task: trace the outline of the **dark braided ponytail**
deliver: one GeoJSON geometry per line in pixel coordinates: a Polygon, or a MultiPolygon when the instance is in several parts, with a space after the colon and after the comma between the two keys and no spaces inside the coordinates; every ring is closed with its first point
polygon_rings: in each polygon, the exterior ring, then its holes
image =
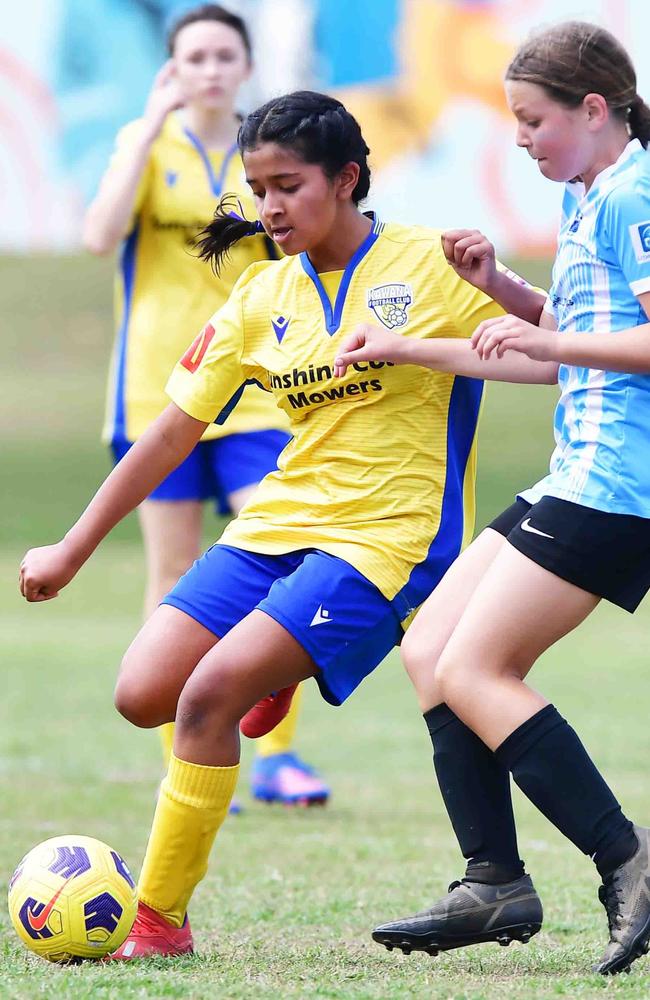
{"type": "Polygon", "coordinates": [[[194,241],[194,247],[198,252],[199,257],[209,262],[218,276],[223,259],[234,244],[244,238],[265,232],[260,221],[252,222],[245,218],[243,207],[237,195],[227,193],[220,198],[213,219],[204,229],[200,231],[194,241]]]}
{"type": "MultiPolygon", "coordinates": [[[[328,178],[333,179],[347,163],[356,162],[360,169],[359,178],[352,194],[352,201],[356,206],[367,196],[370,184],[370,171],[367,160],[369,152],[356,119],[347,111],[341,102],[327,95],[309,91],[298,91],[271,100],[248,115],[241,125],[238,136],[238,145],[241,153],[255,149],[262,143],[271,142],[290,149],[305,162],[320,165],[328,178]]],[[[231,246],[240,239],[263,230],[260,223],[252,223],[244,219],[240,204],[238,218],[233,215],[237,201],[232,195],[225,195],[220,201],[213,220],[200,234],[196,242],[201,257],[210,262],[216,273],[231,246]]]]}

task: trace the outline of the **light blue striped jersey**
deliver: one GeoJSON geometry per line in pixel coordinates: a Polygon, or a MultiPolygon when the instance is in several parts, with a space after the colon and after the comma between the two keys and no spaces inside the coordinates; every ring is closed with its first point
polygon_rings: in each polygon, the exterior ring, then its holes
{"type": "MultiPolygon", "coordinates": [[[[650,156],[637,139],[630,141],[617,161],[598,175],[588,193],[580,181],[566,185],[558,247],[547,308],[553,312],[558,330],[595,336],[600,332],[617,331],[636,327],[649,321],[636,296],[650,290],[650,156]]],[[[562,365],[558,377],[561,393],[554,424],[556,446],[551,459],[549,475],[520,495],[532,504],[544,496],[553,496],[603,511],[650,517],[650,375],[626,374],[562,365]]]]}

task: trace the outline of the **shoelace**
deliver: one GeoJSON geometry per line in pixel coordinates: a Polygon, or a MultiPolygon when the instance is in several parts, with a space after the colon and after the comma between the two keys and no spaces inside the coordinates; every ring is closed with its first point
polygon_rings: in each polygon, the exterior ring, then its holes
{"type": "Polygon", "coordinates": [[[598,897],[606,912],[610,937],[612,936],[614,930],[618,928],[622,915],[620,909],[621,900],[619,894],[619,887],[614,877],[609,883],[602,884],[598,890],[598,897]]]}
{"type": "Polygon", "coordinates": [[[448,889],[448,893],[450,893],[463,884],[464,883],[460,880],[455,880],[449,885],[448,889]]]}

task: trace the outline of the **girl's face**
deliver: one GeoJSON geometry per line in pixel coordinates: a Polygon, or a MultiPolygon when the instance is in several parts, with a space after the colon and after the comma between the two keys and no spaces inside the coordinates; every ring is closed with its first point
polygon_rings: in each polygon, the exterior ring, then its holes
{"type": "Polygon", "coordinates": [[[243,154],[247,181],[251,188],[259,217],[267,233],[281,248],[285,254],[292,255],[314,248],[328,238],[335,224],[338,207],[349,192],[345,177],[346,167],[336,179],[330,180],[320,165],[307,163],[290,149],[271,142],[263,142],[260,146],[243,154]]]}
{"type": "Polygon", "coordinates": [[[235,29],[218,21],[195,21],[182,28],[176,37],[172,57],[176,71],[176,75],[186,103],[199,105],[209,110],[229,109],[234,104],[238,89],[250,74],[251,67],[247,51],[241,36],[235,29]]]}
{"type": "Polygon", "coordinates": [[[576,108],[568,108],[550,97],[542,87],[528,82],[507,80],[505,85],[508,104],[517,120],[516,144],[526,149],[530,156],[537,161],[540,172],[549,179],[557,181],[568,181],[587,173],[594,156],[594,134],[593,121],[585,101],[576,108]]]}

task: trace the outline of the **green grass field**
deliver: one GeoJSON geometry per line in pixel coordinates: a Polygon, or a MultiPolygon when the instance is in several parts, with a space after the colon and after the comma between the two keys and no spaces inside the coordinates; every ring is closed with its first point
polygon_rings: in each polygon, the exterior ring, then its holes
{"type": "MultiPolygon", "coordinates": [[[[588,972],[606,939],[606,918],[596,898],[597,880],[591,865],[515,792],[522,853],[545,903],[544,929],[527,947],[486,945],[433,958],[390,954],[372,943],[368,932],[376,922],[408,913],[440,894],[463,871],[432,774],[429,740],[398,658],[394,654],[344,707],[334,712],[309,689],[299,731],[299,749],[325,773],[335,792],[328,808],[297,813],[250,803],[245,780],[252,747],[246,746],[241,793],[246,812],[227,821],[218,839],[208,876],[197,892],[191,912],[198,954],[188,959],[120,967],[52,967],[28,955],[17,942],[4,907],[0,909],[0,998],[112,998],[432,998],[534,1000],[553,997],[650,997],[650,960],[639,961],[631,975],[607,982],[588,972]]],[[[110,336],[110,265],[92,259],[4,259],[0,265],[0,329],[6,360],[0,401],[2,504],[0,566],[0,657],[5,678],[0,731],[0,871],[5,884],[21,855],[38,841],[61,832],[81,832],[110,842],[137,870],[142,857],[161,769],[156,735],[134,730],[112,710],[111,695],[116,665],[139,624],[143,563],[134,523],[123,525],[57,601],[34,607],[21,602],[16,586],[17,564],[26,547],[58,539],[109,466],[98,440],[110,336]]],[[[633,617],[604,605],[579,632],[551,650],[537,668],[535,682],[570,718],[621,797],[625,809],[642,822],[650,821],[647,769],[650,752],[647,606],[633,617]]],[[[505,506],[514,490],[539,476],[548,460],[553,390],[492,386],[489,391],[481,440],[479,522],[505,506]]],[[[213,520],[206,527],[208,538],[220,530],[213,520]]]]}

